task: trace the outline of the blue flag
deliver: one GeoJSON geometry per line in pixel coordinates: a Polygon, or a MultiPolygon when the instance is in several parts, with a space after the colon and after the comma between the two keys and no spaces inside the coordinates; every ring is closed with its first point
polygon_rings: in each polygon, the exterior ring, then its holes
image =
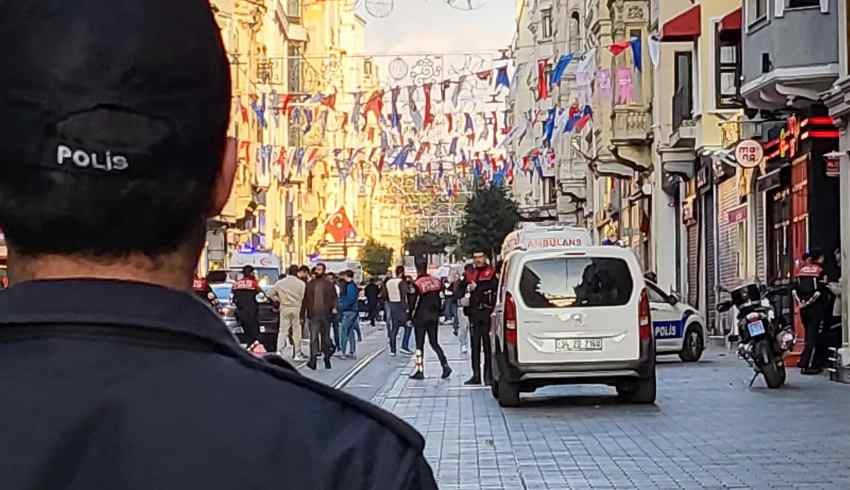
{"type": "Polygon", "coordinates": [[[556,108],[551,108],[553,109],[549,109],[549,113],[546,121],[544,124],[544,139],[546,147],[550,147],[553,134],[554,130],[555,122],[556,108]]]}
{"type": "Polygon", "coordinates": [[[567,67],[573,58],[573,54],[569,53],[561,56],[558,61],[551,74],[550,82],[550,86],[554,86],[559,84],[567,67]]]}
{"type": "Polygon", "coordinates": [[[499,68],[498,67],[496,80],[495,85],[496,90],[501,86],[503,86],[510,89],[510,80],[508,74],[508,70],[507,66],[499,68]]]}
{"type": "Polygon", "coordinates": [[[630,42],[633,58],[634,65],[638,71],[642,71],[642,63],[641,40],[638,38],[631,38],[630,42]]]}

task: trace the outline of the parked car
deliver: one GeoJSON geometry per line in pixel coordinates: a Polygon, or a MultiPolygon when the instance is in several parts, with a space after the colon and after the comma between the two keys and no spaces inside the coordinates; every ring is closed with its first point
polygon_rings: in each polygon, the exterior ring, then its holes
{"type": "Polygon", "coordinates": [[[646,281],[649,298],[654,335],[656,340],[656,355],[678,354],[682,361],[689,362],[695,362],[700,359],[705,348],[706,332],[704,318],[698,313],[696,309],[682,302],[678,295],[673,293],[666,293],[654,283],[646,281]]]}
{"type": "Polygon", "coordinates": [[[564,227],[532,227],[533,237],[525,237],[523,231],[507,239],[502,251],[508,251],[504,258],[501,284],[492,318],[491,339],[493,351],[493,394],[504,407],[520,404],[519,392],[531,392],[543,386],[562,384],[605,384],[614,386],[623,399],[636,403],[654,403],[656,398],[655,341],[652,333],[648,293],[642,272],[633,253],[623,248],[587,246],[589,235],[585,230],[564,227]]]}
{"type": "Polygon", "coordinates": [[[233,282],[219,282],[210,285],[215,295],[222,307],[222,318],[227,327],[234,333],[238,335],[244,333],[236,318],[236,308],[233,302],[232,295],[233,282]]]}

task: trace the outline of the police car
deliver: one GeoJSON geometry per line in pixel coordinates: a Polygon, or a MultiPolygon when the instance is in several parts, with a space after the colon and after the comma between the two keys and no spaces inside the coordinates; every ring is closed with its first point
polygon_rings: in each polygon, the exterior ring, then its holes
{"type": "Polygon", "coordinates": [[[502,248],[503,260],[500,285],[491,325],[491,344],[493,351],[493,394],[502,406],[517,406],[520,401],[520,392],[531,392],[543,386],[561,384],[606,384],[615,387],[622,398],[635,403],[654,403],[656,396],[655,360],[655,339],[652,331],[648,290],[636,258],[630,250],[612,246],[593,246],[589,232],[585,229],[563,226],[527,225],[507,236],[502,248]]]}
{"type": "Polygon", "coordinates": [[[681,302],[677,295],[664,293],[662,289],[650,281],[646,281],[647,290],[649,298],[654,335],[656,340],[657,355],[678,354],[682,361],[689,362],[695,362],[700,359],[705,348],[706,331],[704,318],[693,307],[681,302]]]}

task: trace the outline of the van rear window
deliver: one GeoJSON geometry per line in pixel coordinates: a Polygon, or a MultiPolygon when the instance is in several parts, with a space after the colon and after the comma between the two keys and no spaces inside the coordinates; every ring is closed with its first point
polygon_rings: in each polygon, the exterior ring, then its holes
{"type": "Polygon", "coordinates": [[[632,276],[627,263],[620,258],[558,257],[530,261],[525,264],[521,275],[519,289],[524,302],[528,308],[560,308],[621,306],[627,304],[632,296],[633,288],[632,276]]]}

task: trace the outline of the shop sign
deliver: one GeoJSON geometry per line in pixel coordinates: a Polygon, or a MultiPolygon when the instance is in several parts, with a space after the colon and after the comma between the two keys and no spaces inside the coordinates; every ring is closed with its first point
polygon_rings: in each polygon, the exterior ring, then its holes
{"type": "Polygon", "coordinates": [[[764,158],[764,151],[760,142],[751,139],[742,141],[738,144],[735,150],[736,162],[743,168],[750,169],[759,166],[764,158]]]}
{"type": "Polygon", "coordinates": [[[727,121],[720,124],[721,138],[721,144],[724,148],[728,148],[732,145],[740,140],[741,136],[741,122],[737,120],[730,121],[727,121]]]}
{"type": "Polygon", "coordinates": [[[747,206],[742,206],[735,209],[731,210],[727,213],[727,220],[728,224],[736,224],[742,222],[746,220],[748,215],[748,210],[747,206]]]}
{"type": "Polygon", "coordinates": [[[706,186],[710,183],[709,177],[710,173],[710,168],[708,165],[704,165],[697,171],[696,180],[696,184],[698,188],[702,188],[706,186]]]}
{"type": "Polygon", "coordinates": [[[836,159],[826,159],[826,177],[838,177],[840,174],[840,160],[836,159]]]}
{"type": "Polygon", "coordinates": [[[697,223],[694,204],[696,199],[690,198],[683,202],[682,211],[682,217],[684,225],[692,225],[697,223]]]}

